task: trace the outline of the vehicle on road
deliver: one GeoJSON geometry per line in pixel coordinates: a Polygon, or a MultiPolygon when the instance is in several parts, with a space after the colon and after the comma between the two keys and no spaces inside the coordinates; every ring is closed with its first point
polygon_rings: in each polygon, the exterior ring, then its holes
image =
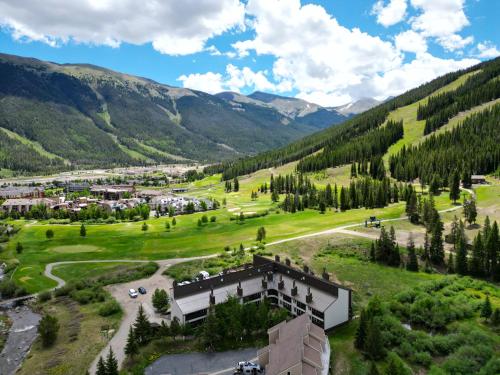
{"type": "Polygon", "coordinates": [[[143,287],[142,286],[138,288],[138,292],[141,294],[146,294],[147,292],[147,290],[143,287]]]}
{"type": "Polygon", "coordinates": [[[130,289],[128,293],[131,298],[137,298],[138,296],[138,292],[134,289],[130,289]]]}
{"type": "Polygon", "coordinates": [[[252,362],[244,361],[240,362],[239,361],[235,369],[234,375],[239,374],[251,374],[253,375],[258,374],[263,374],[264,372],[263,368],[259,365],[252,362]]]}

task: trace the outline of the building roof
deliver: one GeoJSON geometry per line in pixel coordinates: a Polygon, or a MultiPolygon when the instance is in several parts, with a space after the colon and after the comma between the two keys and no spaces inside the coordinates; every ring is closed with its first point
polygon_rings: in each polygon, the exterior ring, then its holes
{"type": "Polygon", "coordinates": [[[473,175],[472,174],[471,179],[485,179],[485,176],[483,175],[473,175]]]}
{"type": "Polygon", "coordinates": [[[271,375],[279,374],[291,368],[300,364],[302,368],[302,374],[319,375],[322,373],[323,365],[322,355],[324,351],[324,347],[327,343],[327,339],[323,330],[312,323],[308,315],[304,314],[288,322],[282,322],[268,330],[270,334],[278,331],[278,336],[275,342],[262,350],[269,352],[269,362],[266,367],[266,374],[271,375]]]}
{"type": "Polygon", "coordinates": [[[44,187],[21,186],[7,186],[9,187],[0,188],[0,196],[8,196],[19,195],[19,196],[32,194],[34,192],[44,192],[44,187]]]}
{"type": "Polygon", "coordinates": [[[19,206],[36,205],[41,204],[50,205],[55,204],[55,201],[51,199],[45,198],[19,198],[15,199],[8,199],[1,205],[4,206],[19,206]]]}

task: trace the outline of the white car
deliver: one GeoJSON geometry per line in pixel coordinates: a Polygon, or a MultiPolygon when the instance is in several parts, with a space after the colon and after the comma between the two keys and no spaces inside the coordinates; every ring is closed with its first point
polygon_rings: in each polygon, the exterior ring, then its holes
{"type": "Polygon", "coordinates": [[[138,296],[138,292],[134,289],[130,289],[128,293],[131,298],[137,298],[138,296]]]}

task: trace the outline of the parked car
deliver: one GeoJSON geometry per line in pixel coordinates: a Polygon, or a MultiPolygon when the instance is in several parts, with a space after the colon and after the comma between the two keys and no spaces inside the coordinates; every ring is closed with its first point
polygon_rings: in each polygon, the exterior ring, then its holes
{"type": "Polygon", "coordinates": [[[238,364],[236,367],[234,374],[250,374],[254,375],[257,374],[261,374],[264,372],[261,366],[252,362],[245,361],[247,362],[238,362],[238,364]]]}
{"type": "Polygon", "coordinates": [[[134,289],[130,289],[129,292],[129,296],[132,298],[137,298],[138,296],[138,292],[134,289]]]}
{"type": "Polygon", "coordinates": [[[147,290],[143,287],[142,286],[138,288],[138,292],[141,294],[146,294],[147,292],[147,290]]]}

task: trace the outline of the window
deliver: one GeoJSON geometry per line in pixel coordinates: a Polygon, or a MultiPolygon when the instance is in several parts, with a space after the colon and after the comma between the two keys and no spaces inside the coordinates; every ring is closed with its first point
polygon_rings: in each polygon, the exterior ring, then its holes
{"type": "Polygon", "coordinates": [[[198,318],[203,317],[207,315],[207,309],[202,309],[188,314],[185,316],[185,320],[188,321],[193,320],[198,318]]]}
{"type": "Polygon", "coordinates": [[[286,295],[282,294],[282,297],[284,301],[291,303],[291,297],[286,295]]]}
{"type": "Polygon", "coordinates": [[[243,301],[244,303],[252,301],[258,299],[260,299],[261,295],[261,293],[259,292],[245,297],[244,296],[243,301]]]}
{"type": "Polygon", "coordinates": [[[311,319],[314,324],[322,328],[324,328],[324,324],[323,321],[320,320],[314,317],[311,318],[313,319],[311,319]]]}
{"type": "Polygon", "coordinates": [[[296,305],[303,310],[306,310],[306,305],[303,303],[299,301],[295,300],[296,305]]]}
{"type": "Polygon", "coordinates": [[[317,317],[323,319],[324,319],[324,313],[317,310],[313,308],[312,309],[312,314],[317,317]]]}
{"type": "Polygon", "coordinates": [[[268,297],[269,304],[270,303],[274,305],[278,305],[278,298],[274,296],[272,296],[268,297]]]}
{"type": "Polygon", "coordinates": [[[305,313],[304,312],[304,311],[301,310],[297,308],[295,308],[294,311],[297,316],[299,316],[305,313]]]}
{"type": "Polygon", "coordinates": [[[283,302],[283,307],[289,311],[291,311],[291,305],[289,303],[283,302]]]}
{"type": "Polygon", "coordinates": [[[267,292],[268,296],[278,296],[278,291],[274,289],[269,289],[267,292]]]}

